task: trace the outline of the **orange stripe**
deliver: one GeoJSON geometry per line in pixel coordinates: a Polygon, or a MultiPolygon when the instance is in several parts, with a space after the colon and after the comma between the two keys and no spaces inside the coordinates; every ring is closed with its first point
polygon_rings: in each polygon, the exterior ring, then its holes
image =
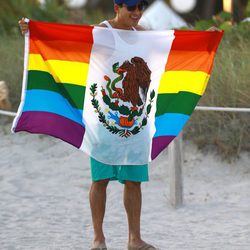
{"type": "Polygon", "coordinates": [[[91,43],[87,43],[75,41],[68,41],[62,40],[58,41],[56,40],[48,41],[42,40],[44,41],[30,39],[30,48],[29,53],[32,54],[40,54],[44,60],[56,60],[73,61],[78,62],[89,63],[92,46],[92,44],[91,43]]]}
{"type": "Polygon", "coordinates": [[[218,45],[223,35],[223,32],[194,31],[175,31],[174,34],[175,36],[168,59],[167,63],[165,67],[165,71],[201,71],[210,74],[212,69],[212,65],[218,45]]]}
{"type": "Polygon", "coordinates": [[[171,50],[168,59],[165,69],[165,71],[171,71],[169,70],[177,71],[181,70],[181,71],[185,70],[186,71],[201,71],[205,72],[209,74],[211,73],[211,65],[212,65],[215,54],[215,52],[195,51],[189,51],[171,50]]]}

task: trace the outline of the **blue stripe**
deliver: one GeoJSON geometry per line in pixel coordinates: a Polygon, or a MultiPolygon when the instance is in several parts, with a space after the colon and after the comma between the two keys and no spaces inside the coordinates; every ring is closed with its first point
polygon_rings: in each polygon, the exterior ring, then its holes
{"type": "Polygon", "coordinates": [[[28,111],[35,111],[48,112],[60,115],[69,119],[83,126],[84,126],[82,119],[82,116],[83,110],[76,109],[72,107],[68,101],[64,97],[59,94],[55,92],[44,90],[27,90],[26,93],[25,103],[23,108],[23,112],[28,111]]]}
{"type": "Polygon", "coordinates": [[[163,136],[177,136],[182,129],[189,118],[190,116],[182,114],[174,113],[167,113],[165,114],[160,116],[155,119],[156,132],[154,136],[154,137],[163,136]]]}

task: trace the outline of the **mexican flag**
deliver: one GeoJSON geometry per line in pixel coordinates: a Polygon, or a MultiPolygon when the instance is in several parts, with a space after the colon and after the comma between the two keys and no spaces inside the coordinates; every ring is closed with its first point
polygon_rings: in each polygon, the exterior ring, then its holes
{"type": "Polygon", "coordinates": [[[71,144],[97,160],[107,164],[118,165],[135,165],[146,164],[158,156],[180,132],[183,128],[205,90],[210,76],[216,51],[223,34],[222,32],[191,31],[178,31],[174,30],[158,31],[132,31],[80,25],[70,25],[29,21],[29,32],[25,37],[25,58],[23,80],[22,99],[12,127],[13,132],[23,131],[51,135],[71,144]]]}

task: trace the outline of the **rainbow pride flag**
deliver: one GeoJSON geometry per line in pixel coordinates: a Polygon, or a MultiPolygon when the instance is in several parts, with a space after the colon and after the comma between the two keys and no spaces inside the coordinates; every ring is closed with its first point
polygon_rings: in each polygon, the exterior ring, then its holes
{"type": "Polygon", "coordinates": [[[29,21],[29,32],[25,38],[25,56],[22,97],[18,112],[12,127],[12,132],[26,131],[32,133],[39,133],[54,136],[78,148],[97,160],[107,164],[132,165],[145,164],[156,158],[182,130],[206,88],[211,72],[216,51],[222,37],[223,32],[179,31],[172,30],[164,31],[131,31],[79,25],[70,25],[29,21]]]}

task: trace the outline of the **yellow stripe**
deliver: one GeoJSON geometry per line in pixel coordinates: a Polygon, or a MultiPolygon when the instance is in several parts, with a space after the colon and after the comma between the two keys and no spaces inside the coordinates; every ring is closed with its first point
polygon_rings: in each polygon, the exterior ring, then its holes
{"type": "Polygon", "coordinates": [[[31,54],[30,53],[29,58],[28,70],[35,70],[48,72],[52,75],[56,82],[61,83],[65,83],[83,86],[86,86],[89,64],[69,61],[55,60],[50,60],[44,61],[44,60],[40,54],[31,54]]]}
{"type": "Polygon", "coordinates": [[[200,71],[166,71],[162,76],[158,92],[159,94],[166,93],[177,93],[180,91],[185,91],[193,93],[200,95],[204,95],[203,94],[206,88],[210,75],[204,72],[200,71]]]}

